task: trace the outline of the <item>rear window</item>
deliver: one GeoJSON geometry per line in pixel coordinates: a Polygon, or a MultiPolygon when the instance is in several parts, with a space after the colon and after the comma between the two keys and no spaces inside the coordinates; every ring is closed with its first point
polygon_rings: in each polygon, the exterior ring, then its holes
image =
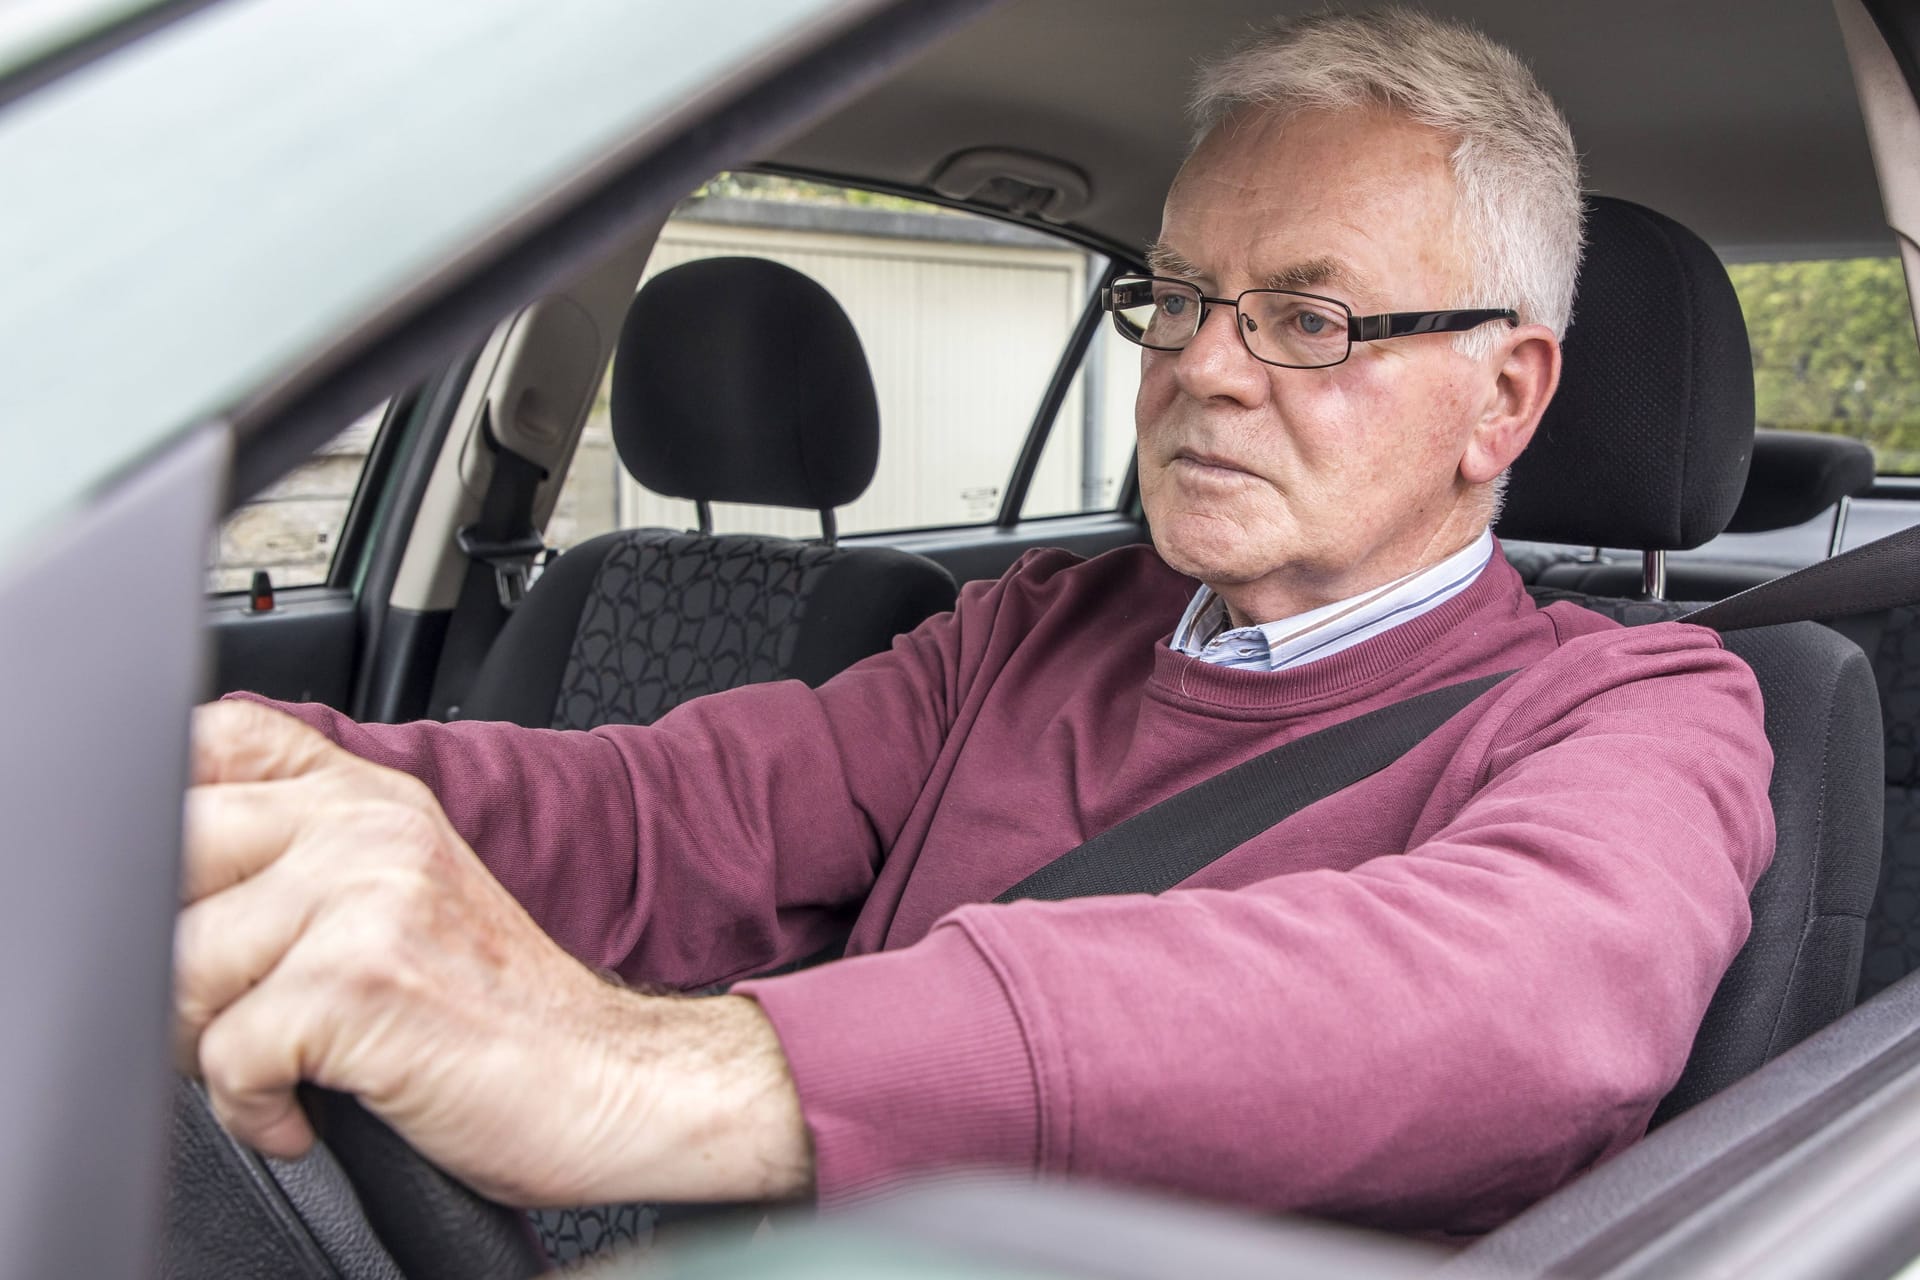
{"type": "MultiPolygon", "coordinates": [[[[771,175],[731,172],[716,177],[679,208],[662,231],[644,276],[701,258],[744,254],[785,263],[825,286],[849,315],[865,350],[880,407],[881,445],[876,475],[866,493],[837,512],[838,531],[849,534],[987,523],[994,518],[1053,372],[1107,262],[1104,256],[1032,229],[887,194],[771,175]]],[[[570,546],[614,527],[689,527],[695,520],[693,503],[652,493],[626,474],[614,455],[609,418],[610,370],[595,402],[546,536],[557,546],[570,546]]],[[[1124,475],[1125,451],[1082,456],[1077,428],[1065,449],[1050,452],[1029,494],[1044,494],[1048,511],[1081,510],[1083,490],[1110,508],[1118,483],[1100,467],[1124,475]]],[[[821,529],[817,512],[719,503],[713,509],[716,530],[812,537],[821,529]]],[[[1078,425],[1084,396],[1077,385],[1060,415],[1078,425]]]]}
{"type": "Polygon", "coordinates": [[[1732,263],[1728,269],[1744,310],[1754,357],[1758,424],[1763,427],[1838,433],[1858,438],[1874,448],[1880,473],[1920,475],[1920,353],[1901,264],[1895,256],[1842,259],[1732,263]]]}

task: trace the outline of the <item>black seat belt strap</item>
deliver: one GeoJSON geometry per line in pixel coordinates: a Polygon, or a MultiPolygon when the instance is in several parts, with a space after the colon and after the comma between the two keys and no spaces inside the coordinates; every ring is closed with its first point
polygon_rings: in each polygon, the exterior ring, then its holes
{"type": "Polygon", "coordinates": [[[1920,526],[1913,526],[1733,595],[1683,616],[1680,620],[1722,631],[1738,630],[1798,621],[1822,621],[1920,602],[1920,526]]]}
{"type": "Polygon", "coordinates": [[[492,645],[530,583],[533,567],[546,548],[532,525],[534,501],[548,470],[502,444],[493,431],[489,409],[482,409],[481,436],[493,459],[493,470],[476,521],[457,530],[456,543],[469,556],[469,566],[451,617],[428,705],[429,714],[444,719],[457,718],[459,706],[492,645]]]}
{"type": "Polygon", "coordinates": [[[1304,808],[1391,765],[1476,698],[1513,673],[1505,672],[1434,690],[1352,718],[1298,738],[1188,788],[1096,836],[1034,872],[994,900],[1001,903],[1022,899],[1058,900],[1091,895],[1162,892],[1182,882],[1235,847],[1304,808]]]}
{"type": "Polygon", "coordinates": [[[550,474],[546,468],[502,444],[493,431],[489,409],[482,409],[481,436],[493,459],[493,473],[484,495],[478,520],[457,530],[456,543],[469,558],[493,570],[500,607],[509,611],[517,606],[531,579],[533,566],[546,549],[539,533],[532,526],[532,513],[537,490],[550,474]]]}

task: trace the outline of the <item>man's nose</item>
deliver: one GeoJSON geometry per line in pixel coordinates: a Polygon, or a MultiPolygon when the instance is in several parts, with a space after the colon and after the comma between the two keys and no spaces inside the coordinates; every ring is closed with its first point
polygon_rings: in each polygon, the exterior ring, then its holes
{"type": "Polygon", "coordinates": [[[1176,380],[1182,391],[1194,398],[1204,400],[1223,396],[1250,407],[1264,399],[1267,383],[1266,366],[1254,358],[1239,334],[1240,315],[1232,306],[1209,303],[1195,337],[1180,351],[1176,367],[1176,380]]]}

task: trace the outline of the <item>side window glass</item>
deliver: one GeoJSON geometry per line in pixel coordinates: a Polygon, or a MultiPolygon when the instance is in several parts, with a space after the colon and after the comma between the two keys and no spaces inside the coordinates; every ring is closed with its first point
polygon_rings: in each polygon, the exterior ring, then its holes
{"type": "Polygon", "coordinates": [[[1904,275],[1897,257],[1733,263],[1728,267],[1746,318],[1755,366],[1757,420],[1761,427],[1830,432],[1857,437],[1873,447],[1881,473],[1920,474],[1920,359],[1904,275]]]}
{"type": "Polygon", "coordinates": [[[1055,419],[1021,512],[1027,518],[1112,510],[1135,455],[1134,404],[1139,385],[1141,349],[1120,337],[1107,317],[1103,317],[1075,379],[1055,419]]]}
{"type": "MultiPolygon", "coordinates": [[[[875,383],[882,421],[877,475],[864,496],[836,513],[843,534],[985,523],[993,519],[1045,388],[1105,260],[1063,240],[1001,222],[893,196],[766,175],[724,173],[683,204],[666,225],[646,275],[700,258],[741,254],[768,258],[799,269],[828,289],[847,312],[860,336],[875,383]]],[[[693,504],[649,493],[623,472],[612,447],[604,382],[546,534],[550,543],[564,547],[616,527],[692,527],[693,504]]],[[[715,504],[716,530],[806,536],[818,533],[818,516],[812,512],[715,504]]]]}
{"type": "Polygon", "coordinates": [[[256,570],[267,570],[275,588],[320,585],[326,581],[338,540],[386,407],[383,403],[319,448],[312,457],[256,497],[233,511],[221,525],[208,562],[208,592],[217,593],[247,590],[256,570]]]}

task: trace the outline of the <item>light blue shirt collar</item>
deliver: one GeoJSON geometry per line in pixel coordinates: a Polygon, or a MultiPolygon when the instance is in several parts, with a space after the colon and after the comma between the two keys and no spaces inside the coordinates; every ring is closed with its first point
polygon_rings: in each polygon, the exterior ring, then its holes
{"type": "Polygon", "coordinates": [[[1444,560],[1372,590],[1275,622],[1232,629],[1224,601],[1209,587],[1201,585],[1175,630],[1170,644],[1177,651],[1213,664],[1248,669],[1277,671],[1297,667],[1335,654],[1414,619],[1458,595],[1474,582],[1493,556],[1494,540],[1490,530],[1484,530],[1476,540],[1444,560]]]}

